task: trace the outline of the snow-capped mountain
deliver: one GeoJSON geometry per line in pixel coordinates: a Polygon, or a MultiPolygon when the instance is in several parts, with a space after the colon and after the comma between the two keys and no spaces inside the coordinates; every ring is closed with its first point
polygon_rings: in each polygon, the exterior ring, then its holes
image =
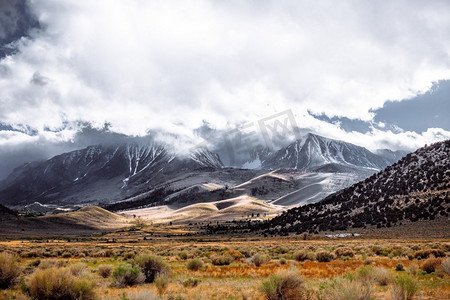
{"type": "Polygon", "coordinates": [[[117,145],[97,145],[56,156],[46,161],[42,161],[29,163],[15,169],[9,177],[0,184],[0,203],[12,205],[24,205],[38,201],[42,203],[50,203],[55,201],[59,203],[71,203],[96,202],[105,200],[109,201],[132,192],[138,185],[159,183],[181,173],[198,169],[207,168],[217,169],[222,167],[222,163],[217,155],[204,149],[198,149],[187,155],[178,155],[170,153],[165,147],[160,144],[152,142],[144,143],[133,142],[117,145]]]}
{"type": "Polygon", "coordinates": [[[367,168],[376,170],[380,170],[398,160],[395,156],[383,156],[375,154],[364,148],[353,144],[327,138],[317,135],[309,133],[304,138],[297,140],[286,147],[281,149],[269,158],[263,162],[262,167],[268,169],[288,168],[302,170],[315,170],[318,168],[322,168],[327,165],[342,166],[362,168],[367,168]]]}

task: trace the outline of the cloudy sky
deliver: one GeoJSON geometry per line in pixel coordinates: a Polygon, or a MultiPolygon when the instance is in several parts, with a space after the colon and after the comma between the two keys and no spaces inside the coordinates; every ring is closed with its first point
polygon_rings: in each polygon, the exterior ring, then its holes
{"type": "Polygon", "coordinates": [[[16,165],[30,160],[46,158],[62,152],[126,135],[141,136],[155,132],[167,133],[186,147],[202,140],[196,133],[205,126],[219,132],[287,110],[293,111],[298,126],[325,136],[345,140],[371,149],[384,148],[412,150],[427,143],[450,138],[450,0],[330,1],[101,1],[18,1],[0,0],[0,179],[16,165]]]}

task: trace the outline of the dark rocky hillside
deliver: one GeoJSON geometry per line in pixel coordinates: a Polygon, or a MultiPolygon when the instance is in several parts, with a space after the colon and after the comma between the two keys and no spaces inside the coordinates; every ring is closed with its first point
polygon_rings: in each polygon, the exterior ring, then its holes
{"type": "Polygon", "coordinates": [[[0,221],[13,219],[17,217],[17,214],[12,210],[2,205],[0,205],[0,221]]]}
{"type": "Polygon", "coordinates": [[[360,182],[329,196],[317,203],[291,209],[267,223],[258,225],[273,234],[285,234],[291,232],[297,233],[342,230],[372,226],[380,228],[394,226],[406,221],[431,220],[438,218],[448,218],[450,211],[450,139],[421,148],[414,152],[409,154],[396,163],[360,182]]]}

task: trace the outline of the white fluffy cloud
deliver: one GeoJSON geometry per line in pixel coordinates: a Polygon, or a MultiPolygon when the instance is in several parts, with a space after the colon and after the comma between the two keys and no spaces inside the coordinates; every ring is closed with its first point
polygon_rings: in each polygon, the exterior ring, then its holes
{"type": "MultiPolygon", "coordinates": [[[[163,129],[172,133],[188,135],[205,121],[218,129],[229,128],[238,123],[290,109],[300,114],[308,109],[314,113],[371,120],[373,116],[370,110],[381,107],[385,101],[409,98],[428,90],[435,81],[450,78],[450,5],[448,1],[185,1],[43,1],[30,1],[31,8],[41,23],[42,29],[17,42],[18,52],[0,61],[0,123],[28,125],[41,133],[47,130],[57,131],[69,127],[73,129],[80,122],[89,122],[100,128],[107,121],[113,131],[134,135],[143,135],[150,129],[163,129]]],[[[304,118],[301,125],[323,130],[318,132],[326,135],[346,137],[350,141],[372,145],[373,141],[392,142],[400,147],[407,142],[409,148],[437,133],[433,128],[422,134],[392,133],[376,130],[366,135],[343,133],[338,127],[317,122],[312,118],[304,118]]],[[[60,139],[71,139],[67,134],[60,139]]]]}

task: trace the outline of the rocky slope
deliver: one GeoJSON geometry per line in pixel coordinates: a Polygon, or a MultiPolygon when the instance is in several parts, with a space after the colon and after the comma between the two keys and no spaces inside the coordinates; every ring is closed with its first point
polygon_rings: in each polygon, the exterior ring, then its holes
{"type": "Polygon", "coordinates": [[[408,155],[396,163],[360,182],[329,196],[320,202],[291,209],[267,223],[258,225],[257,228],[263,228],[269,232],[281,234],[292,232],[298,233],[341,230],[371,226],[382,227],[390,227],[407,221],[415,222],[419,220],[433,220],[437,218],[448,218],[450,211],[450,139],[420,149],[408,155]]]}

